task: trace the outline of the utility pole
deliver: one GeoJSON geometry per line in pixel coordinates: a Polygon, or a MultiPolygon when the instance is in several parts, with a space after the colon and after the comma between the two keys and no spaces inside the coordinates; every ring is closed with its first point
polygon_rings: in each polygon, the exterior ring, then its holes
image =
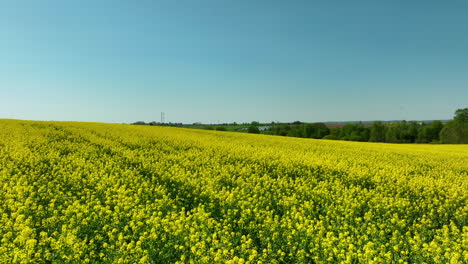
{"type": "Polygon", "coordinates": [[[165,122],[165,113],[163,112],[161,112],[161,124],[164,124],[165,122]]]}

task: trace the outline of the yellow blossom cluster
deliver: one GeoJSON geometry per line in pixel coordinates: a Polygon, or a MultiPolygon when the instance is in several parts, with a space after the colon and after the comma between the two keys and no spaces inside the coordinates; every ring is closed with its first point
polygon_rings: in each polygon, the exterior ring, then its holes
{"type": "Polygon", "coordinates": [[[95,123],[0,120],[0,262],[11,263],[468,263],[468,145],[412,145],[331,141],[164,127],[122,125],[95,123]]]}

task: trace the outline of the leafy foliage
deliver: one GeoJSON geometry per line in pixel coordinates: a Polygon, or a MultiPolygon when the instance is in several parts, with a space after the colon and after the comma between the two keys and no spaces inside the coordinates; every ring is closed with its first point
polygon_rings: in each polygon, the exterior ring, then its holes
{"type": "Polygon", "coordinates": [[[455,113],[454,120],[450,121],[440,132],[440,138],[442,143],[463,144],[468,144],[468,107],[463,109],[458,109],[455,113]]]}
{"type": "Polygon", "coordinates": [[[247,132],[248,130],[248,134],[249,133],[259,134],[260,132],[259,128],[257,126],[251,125],[250,127],[249,125],[247,132]]]}

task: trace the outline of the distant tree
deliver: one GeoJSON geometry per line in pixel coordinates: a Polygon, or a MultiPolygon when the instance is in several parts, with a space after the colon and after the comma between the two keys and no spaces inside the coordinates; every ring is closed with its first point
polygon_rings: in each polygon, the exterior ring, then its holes
{"type": "Polygon", "coordinates": [[[423,124],[420,128],[418,132],[417,142],[420,143],[428,143],[435,142],[433,143],[439,142],[440,138],[439,137],[440,132],[443,128],[443,125],[441,121],[433,121],[431,124],[427,125],[423,124]]]}
{"type": "Polygon", "coordinates": [[[385,142],[390,143],[398,143],[399,141],[397,137],[397,131],[396,127],[392,126],[391,126],[386,129],[385,140],[385,142]]]}
{"type": "Polygon", "coordinates": [[[443,128],[444,126],[442,122],[438,120],[431,122],[430,128],[431,130],[429,135],[431,140],[432,141],[441,139],[439,137],[440,132],[443,128]]]}
{"type": "Polygon", "coordinates": [[[330,134],[324,137],[324,138],[338,140],[340,139],[339,136],[341,129],[339,128],[330,128],[330,134]]]}
{"type": "Polygon", "coordinates": [[[368,142],[370,137],[370,128],[362,126],[361,130],[360,135],[361,140],[360,141],[368,142]]]}
{"type": "Polygon", "coordinates": [[[378,122],[374,122],[370,130],[370,136],[369,141],[374,142],[385,142],[385,135],[386,129],[383,123],[379,121],[378,122]]]}
{"type": "Polygon", "coordinates": [[[292,137],[299,137],[303,138],[306,137],[305,130],[303,125],[292,125],[288,127],[290,128],[289,129],[287,133],[287,136],[292,137]]]}
{"type": "Polygon", "coordinates": [[[308,128],[306,130],[308,134],[307,133],[307,137],[312,138],[320,139],[330,134],[330,129],[323,123],[311,123],[313,124],[308,124],[308,128]]]}
{"type": "Polygon", "coordinates": [[[257,121],[252,121],[250,125],[254,126],[258,126],[261,124],[257,121]]]}
{"type": "Polygon", "coordinates": [[[274,135],[287,136],[289,131],[291,130],[291,127],[289,125],[285,124],[275,124],[270,127],[271,134],[274,135]]]}
{"type": "Polygon", "coordinates": [[[418,132],[418,134],[416,142],[419,143],[428,143],[430,142],[429,135],[429,125],[423,123],[420,128],[418,132]]]}
{"type": "Polygon", "coordinates": [[[462,123],[457,122],[453,120],[453,121],[448,122],[441,131],[440,134],[440,141],[441,143],[450,144],[468,144],[468,122],[462,123]]]}
{"type": "Polygon", "coordinates": [[[403,121],[386,125],[385,140],[386,142],[395,143],[413,143],[417,141],[420,125],[415,122],[409,122],[403,121]]]}
{"type": "Polygon", "coordinates": [[[441,143],[456,144],[468,144],[468,107],[463,109],[459,109],[455,111],[455,116],[453,120],[447,123],[444,127],[440,132],[440,139],[441,143]]]}
{"type": "Polygon", "coordinates": [[[315,133],[315,129],[313,124],[302,124],[301,127],[302,133],[304,138],[313,138],[315,133]]]}
{"type": "Polygon", "coordinates": [[[339,139],[336,135],[330,134],[325,136],[324,135],[323,139],[332,140],[337,140],[339,139]]]}
{"type": "Polygon", "coordinates": [[[226,131],[226,128],[222,126],[218,126],[217,128],[216,126],[216,130],[219,131],[226,131]]]}
{"type": "Polygon", "coordinates": [[[135,125],[145,125],[147,124],[143,121],[138,121],[131,124],[135,125]]]}
{"type": "Polygon", "coordinates": [[[357,126],[357,129],[352,132],[350,137],[349,140],[354,141],[361,141],[365,142],[369,141],[370,133],[370,129],[366,128],[362,126],[357,126]]]}
{"type": "Polygon", "coordinates": [[[468,108],[463,108],[465,109],[458,109],[455,111],[455,115],[454,120],[455,121],[459,123],[467,123],[468,121],[468,108]]]}
{"type": "Polygon", "coordinates": [[[404,123],[401,128],[402,129],[400,133],[401,137],[401,141],[407,143],[415,143],[418,135],[418,124],[415,122],[410,122],[408,123],[404,123]]]}
{"type": "Polygon", "coordinates": [[[259,128],[256,126],[252,126],[254,125],[250,126],[249,125],[247,132],[248,130],[248,134],[249,133],[259,134],[260,132],[259,128]]]}
{"type": "Polygon", "coordinates": [[[346,140],[351,140],[351,135],[355,128],[355,125],[353,124],[346,124],[340,129],[339,134],[339,139],[346,140]]]}
{"type": "Polygon", "coordinates": [[[339,139],[343,140],[354,141],[368,141],[369,139],[370,133],[369,129],[360,125],[352,124],[347,124],[340,129],[339,135],[339,139]]]}

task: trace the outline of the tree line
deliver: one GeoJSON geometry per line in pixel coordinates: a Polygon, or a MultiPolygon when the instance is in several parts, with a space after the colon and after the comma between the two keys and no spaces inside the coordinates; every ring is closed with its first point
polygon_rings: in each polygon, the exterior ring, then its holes
{"type": "Polygon", "coordinates": [[[428,123],[420,122],[408,122],[404,121],[392,123],[375,122],[371,125],[347,124],[341,127],[329,127],[323,123],[307,123],[295,122],[291,124],[274,124],[270,126],[269,130],[265,131],[266,134],[296,137],[306,138],[325,139],[342,140],[368,142],[407,143],[433,143],[456,144],[464,144],[468,143],[468,108],[456,110],[454,119],[444,124],[440,121],[433,121],[428,123]]]}
{"type": "Polygon", "coordinates": [[[341,127],[330,127],[323,123],[303,123],[298,121],[286,124],[282,123],[261,124],[257,121],[247,124],[228,123],[215,125],[213,124],[207,125],[196,123],[189,125],[185,125],[181,123],[162,123],[153,121],[148,123],[140,121],[131,124],[138,125],[169,126],[196,128],[223,131],[232,131],[245,132],[259,134],[265,134],[306,138],[340,140],[369,142],[406,143],[432,143],[455,144],[468,144],[468,108],[456,110],[453,120],[445,123],[440,121],[424,122],[405,121],[386,123],[377,121],[372,124],[347,124],[341,127]],[[259,128],[265,128],[269,128],[260,130],[259,128]]]}

